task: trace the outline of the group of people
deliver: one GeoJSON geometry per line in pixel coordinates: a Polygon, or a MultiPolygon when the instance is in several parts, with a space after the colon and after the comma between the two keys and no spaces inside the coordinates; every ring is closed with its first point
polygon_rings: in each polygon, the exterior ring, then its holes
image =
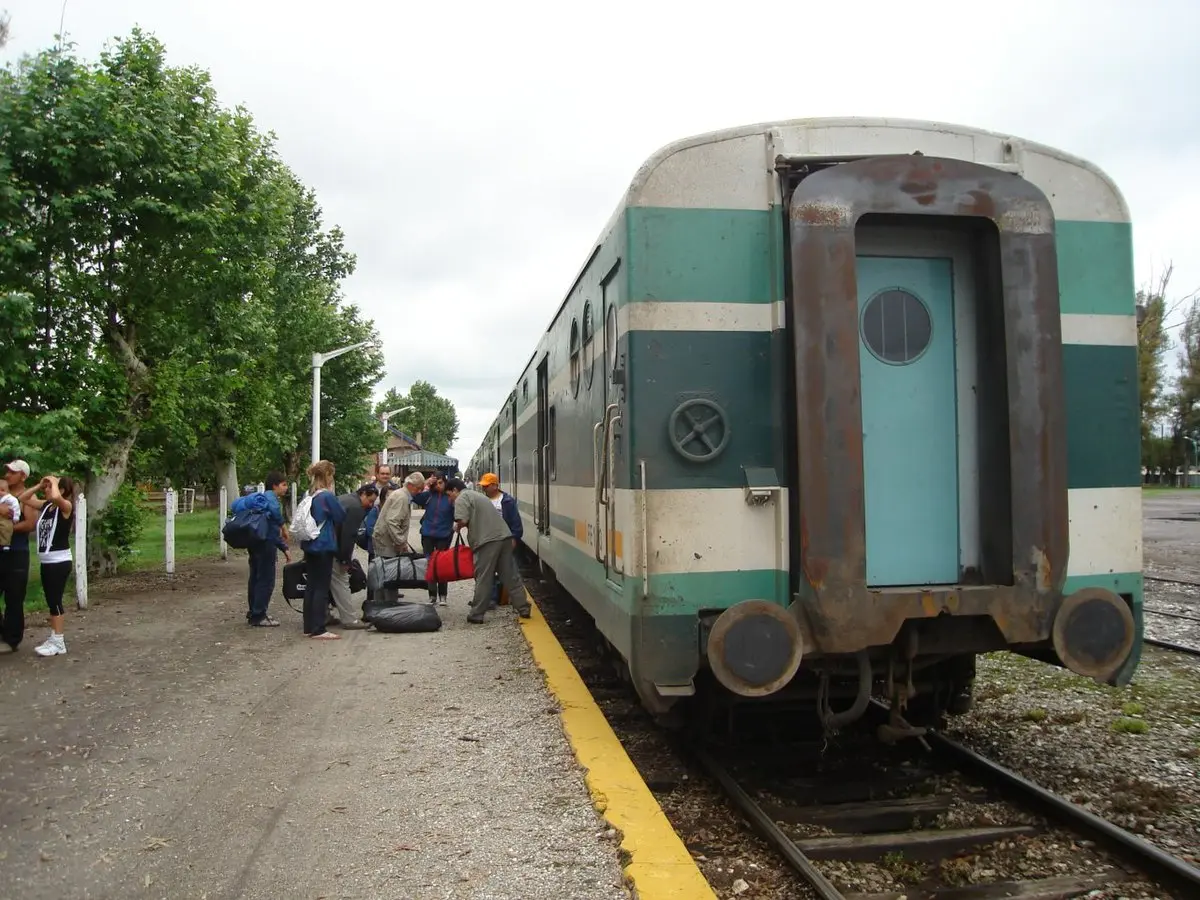
{"type": "MultiPolygon", "coordinates": [[[[389,465],[376,465],[375,478],[352,493],[336,496],[333,491],[335,466],[326,459],[309,466],[309,511],[319,530],[315,538],[300,543],[305,559],[304,633],[312,639],[333,640],[341,638],[327,627],[367,628],[351,599],[350,576],[355,545],[367,550],[369,559],[378,556],[386,558],[411,553],[409,534],[413,505],[425,510],[420,525],[421,553],[449,549],[456,533],[465,529],[474,554],[476,587],[467,622],[483,623],[486,611],[496,605],[501,584],[506,589],[519,616],[527,618],[531,611],[514,555],[523,532],[515,499],[500,490],[498,478],[490,473],[479,479],[481,493],[468,489],[462,479],[414,472],[395,485],[389,465]],[[329,607],[336,608],[336,617],[329,617],[329,607]]],[[[279,550],[290,562],[289,533],[279,501],[289,488],[282,474],[273,471],[264,482],[270,537],[250,549],[247,622],[254,627],[276,627],[280,623],[268,614],[279,550]]],[[[448,583],[430,582],[429,603],[443,606],[447,603],[448,583]]],[[[384,600],[397,600],[397,590],[384,588],[384,600]]],[[[242,497],[233,505],[257,502],[251,497],[242,497]]]]}
{"type": "Polygon", "coordinates": [[[30,535],[34,537],[42,586],[50,616],[51,632],[44,642],[33,649],[41,657],[51,657],[66,654],[64,630],[65,617],[63,601],[72,566],[71,541],[76,492],[75,482],[68,476],[46,475],[31,486],[26,486],[32,470],[25,460],[17,459],[6,463],[0,483],[0,595],[4,603],[3,621],[0,630],[4,644],[16,653],[24,635],[24,605],[28,589],[30,561],[30,535]]]}

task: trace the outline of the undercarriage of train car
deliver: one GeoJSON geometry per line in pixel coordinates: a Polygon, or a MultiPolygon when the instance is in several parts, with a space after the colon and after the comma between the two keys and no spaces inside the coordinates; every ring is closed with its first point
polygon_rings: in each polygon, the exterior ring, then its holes
{"type": "Polygon", "coordinates": [[[920,726],[969,708],[977,654],[1005,648],[1051,660],[1100,681],[1112,677],[1131,652],[1135,631],[1130,605],[1111,591],[1089,587],[1064,597],[1068,551],[1068,492],[1059,287],[1053,211],[1044,193],[1016,172],[969,162],[914,155],[845,160],[777,159],[785,206],[787,311],[792,353],[791,452],[792,603],[788,607],[748,600],[701,618],[708,673],[735,698],[812,702],[825,728],[836,729],[862,716],[873,693],[892,701],[892,720],[880,733],[887,740],[920,733],[920,726]]]}

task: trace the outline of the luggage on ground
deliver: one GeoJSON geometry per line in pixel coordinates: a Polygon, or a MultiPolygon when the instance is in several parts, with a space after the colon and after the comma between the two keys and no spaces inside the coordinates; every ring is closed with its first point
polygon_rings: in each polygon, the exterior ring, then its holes
{"type": "Polygon", "coordinates": [[[432,551],[429,556],[426,577],[429,583],[458,581],[474,579],[474,564],[473,553],[470,547],[462,542],[461,535],[457,535],[451,549],[432,551]]]}
{"type": "Polygon", "coordinates": [[[370,622],[377,631],[388,633],[407,633],[432,632],[440,629],[442,622],[436,608],[429,603],[400,601],[395,605],[377,611],[370,622]]]}
{"type": "Polygon", "coordinates": [[[398,606],[402,601],[395,599],[386,599],[377,593],[369,599],[365,600],[362,606],[363,612],[361,617],[363,622],[372,623],[373,619],[380,611],[398,606]]]}

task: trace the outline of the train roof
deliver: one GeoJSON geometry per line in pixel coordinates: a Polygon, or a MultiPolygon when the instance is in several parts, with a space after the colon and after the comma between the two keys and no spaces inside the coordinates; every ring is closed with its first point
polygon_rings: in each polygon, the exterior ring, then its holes
{"type": "MultiPolygon", "coordinates": [[[[546,327],[549,332],[608,234],[627,207],[699,207],[733,209],[767,209],[777,201],[774,180],[756,177],[768,173],[778,156],[840,158],[913,153],[962,159],[1017,172],[1039,187],[1051,201],[1056,218],[1128,223],[1130,219],[1129,207],[1115,182],[1095,164],[1064,151],[1010,134],[937,121],[881,117],[819,117],[768,121],[701,133],[676,140],[658,149],[638,168],[546,327]]],[[[516,380],[525,377],[537,354],[536,350],[516,380]]]]}

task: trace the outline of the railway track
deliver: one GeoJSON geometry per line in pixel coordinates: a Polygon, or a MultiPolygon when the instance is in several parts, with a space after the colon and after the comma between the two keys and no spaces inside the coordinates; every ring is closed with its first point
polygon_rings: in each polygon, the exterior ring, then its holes
{"type": "MultiPolygon", "coordinates": [[[[1200,624],[1200,616],[1175,610],[1165,610],[1143,603],[1144,615],[1181,624],[1184,629],[1197,630],[1195,625],[1200,624]]],[[[1144,643],[1174,652],[1200,657],[1200,647],[1175,640],[1147,636],[1142,639],[1144,643]]],[[[1200,589],[1200,582],[1144,574],[1144,581],[1166,585],[1170,585],[1200,589]]]]}
{"type": "Polygon", "coordinates": [[[930,733],[928,751],[912,740],[887,748],[867,729],[857,745],[849,728],[825,749],[774,716],[757,731],[730,729],[744,745],[731,757],[714,741],[683,740],[659,730],[639,706],[627,680],[617,675],[587,613],[567,595],[526,567],[524,574],[545,616],[672,822],[721,896],[740,896],[735,879],[741,875],[754,885],[745,896],[844,898],[848,900],[994,900],[1064,900],[1098,890],[1097,897],[1168,898],[1200,897],[1200,872],[1165,851],[1043,789],[950,740],[930,733]],[[889,770],[864,772],[881,753],[903,760],[889,770]],[[853,873],[873,869],[864,879],[853,873]]]}
{"type": "MultiPolygon", "coordinates": [[[[1138,880],[1134,872],[1098,859],[1084,874],[1045,874],[1025,879],[978,882],[970,858],[985,860],[1060,829],[1103,848],[1125,864],[1183,898],[1200,897],[1200,870],[1140,838],[1042,788],[960,744],[931,731],[925,756],[892,763],[882,771],[835,774],[811,759],[787,769],[808,774],[780,779],[751,772],[739,777],[733,769],[747,769],[744,755],[732,766],[720,760],[720,751],[707,748],[693,750],[696,758],[753,827],[787,861],[822,900],[986,900],[1000,897],[1045,900],[1072,897],[1138,880]],[[843,892],[833,882],[846,881],[855,864],[880,867],[905,884],[903,890],[843,892]],[[841,879],[825,874],[831,870],[843,873],[841,879]],[[985,800],[1002,797],[1001,807],[985,800]]],[[[837,757],[862,760],[898,751],[864,744],[858,753],[841,747],[837,757]]]]}

